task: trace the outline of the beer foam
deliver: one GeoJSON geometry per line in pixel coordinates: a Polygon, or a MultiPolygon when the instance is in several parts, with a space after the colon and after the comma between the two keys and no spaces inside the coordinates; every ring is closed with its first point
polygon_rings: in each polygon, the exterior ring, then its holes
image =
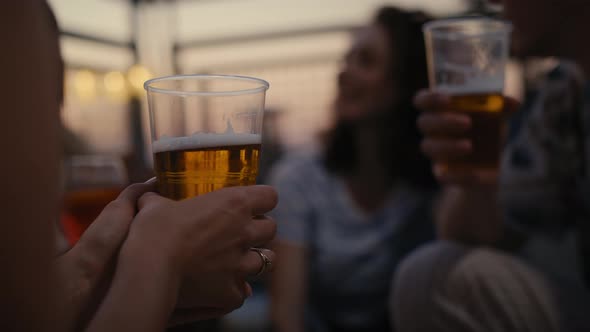
{"type": "Polygon", "coordinates": [[[447,94],[453,95],[460,94],[468,94],[491,93],[502,93],[504,85],[504,76],[499,79],[473,79],[464,84],[459,85],[449,84],[438,84],[435,89],[440,92],[447,94]]]}
{"type": "Polygon", "coordinates": [[[438,85],[436,88],[437,91],[447,94],[452,95],[477,94],[484,93],[502,93],[503,89],[503,84],[498,84],[494,82],[491,82],[487,84],[468,85],[464,86],[448,85],[438,85]]]}
{"type": "Polygon", "coordinates": [[[237,134],[231,133],[227,134],[197,133],[190,136],[178,137],[163,137],[153,142],[152,148],[154,153],[170,151],[209,148],[227,146],[261,144],[261,134],[237,134]]]}

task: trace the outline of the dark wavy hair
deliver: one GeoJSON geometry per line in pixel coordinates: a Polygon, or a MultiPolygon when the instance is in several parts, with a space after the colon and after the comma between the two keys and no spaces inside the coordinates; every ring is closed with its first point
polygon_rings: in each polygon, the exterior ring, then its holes
{"type": "MultiPolygon", "coordinates": [[[[387,106],[388,111],[373,124],[379,136],[379,153],[385,166],[389,169],[394,179],[416,186],[432,188],[437,187],[433,176],[430,162],[421,154],[419,146],[422,138],[416,126],[418,111],[413,105],[413,97],[421,89],[428,87],[427,67],[424,42],[422,31],[422,25],[429,20],[428,16],[420,12],[408,12],[390,7],[384,7],[379,10],[372,22],[386,31],[391,49],[391,64],[388,69],[393,88],[392,95],[396,97],[392,104],[387,106]]],[[[329,172],[340,174],[352,171],[357,167],[358,152],[354,136],[355,124],[338,120],[334,127],[325,135],[324,163],[329,172]]]]}

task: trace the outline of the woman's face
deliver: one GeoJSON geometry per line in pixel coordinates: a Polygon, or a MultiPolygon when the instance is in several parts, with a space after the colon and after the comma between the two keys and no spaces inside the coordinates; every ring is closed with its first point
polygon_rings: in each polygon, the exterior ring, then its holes
{"type": "Polygon", "coordinates": [[[357,34],[351,48],[345,57],[343,67],[338,77],[338,93],[335,103],[337,115],[341,120],[352,121],[360,120],[380,110],[382,105],[387,104],[388,100],[392,98],[391,91],[392,82],[388,74],[391,64],[391,52],[387,34],[383,28],[374,25],[366,28],[357,34]]]}

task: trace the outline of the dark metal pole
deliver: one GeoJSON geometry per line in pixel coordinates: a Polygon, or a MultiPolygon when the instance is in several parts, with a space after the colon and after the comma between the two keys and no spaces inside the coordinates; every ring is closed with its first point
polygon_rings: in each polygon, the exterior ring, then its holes
{"type": "MultiPolygon", "coordinates": [[[[129,128],[131,136],[132,149],[128,164],[130,181],[134,182],[145,181],[145,177],[150,176],[145,163],[145,145],[142,124],[141,100],[139,96],[132,92],[129,102],[129,128]]],[[[137,43],[139,24],[139,17],[138,12],[139,0],[131,0],[132,8],[130,18],[132,41],[131,42],[135,65],[139,62],[139,57],[137,43]]]]}

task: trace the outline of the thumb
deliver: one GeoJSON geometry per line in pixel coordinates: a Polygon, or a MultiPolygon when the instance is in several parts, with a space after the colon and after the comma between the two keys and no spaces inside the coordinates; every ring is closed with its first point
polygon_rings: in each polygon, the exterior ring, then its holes
{"type": "Polygon", "coordinates": [[[164,201],[170,201],[170,199],[164,197],[154,192],[146,192],[139,197],[137,204],[138,210],[142,210],[147,207],[153,205],[155,205],[164,201]]]}
{"type": "Polygon", "coordinates": [[[91,274],[99,276],[106,268],[111,259],[115,254],[127,235],[128,230],[131,222],[134,217],[136,210],[137,201],[141,195],[154,189],[154,183],[156,182],[151,180],[147,182],[131,185],[121,192],[117,199],[108,204],[97,218],[84,233],[76,245],[72,248],[68,254],[75,256],[75,260],[85,265],[91,274]]]}

